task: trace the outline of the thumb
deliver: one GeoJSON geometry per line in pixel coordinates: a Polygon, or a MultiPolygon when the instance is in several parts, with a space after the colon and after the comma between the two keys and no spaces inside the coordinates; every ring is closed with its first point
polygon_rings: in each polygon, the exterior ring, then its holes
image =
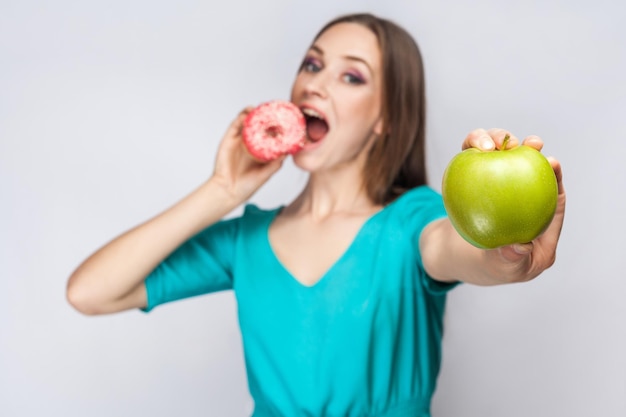
{"type": "Polygon", "coordinates": [[[527,257],[532,253],[534,246],[535,245],[531,242],[527,243],[518,243],[511,245],[504,246],[499,248],[498,249],[502,258],[510,262],[518,262],[527,257]]]}

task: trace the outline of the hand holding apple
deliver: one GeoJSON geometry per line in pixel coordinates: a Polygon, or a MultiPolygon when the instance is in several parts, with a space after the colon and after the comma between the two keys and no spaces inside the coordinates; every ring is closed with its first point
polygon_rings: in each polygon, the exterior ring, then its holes
{"type": "Polygon", "coordinates": [[[460,235],[474,246],[489,249],[510,245],[531,242],[548,228],[556,212],[558,196],[562,191],[553,166],[539,151],[544,143],[536,136],[527,138],[522,145],[518,145],[518,140],[506,132],[493,130],[488,133],[481,130],[469,135],[463,146],[464,150],[452,159],[445,172],[442,185],[442,192],[447,212],[451,222],[460,235]]]}

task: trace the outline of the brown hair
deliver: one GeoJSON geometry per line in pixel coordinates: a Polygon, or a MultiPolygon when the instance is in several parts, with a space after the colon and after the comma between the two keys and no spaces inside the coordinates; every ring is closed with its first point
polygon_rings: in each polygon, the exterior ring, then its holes
{"type": "Polygon", "coordinates": [[[415,41],[408,32],[390,20],[380,18],[368,13],[360,13],[341,16],[327,23],[318,33],[315,38],[319,38],[328,28],[340,23],[355,23],[360,24],[371,30],[377,37],[382,56],[383,88],[382,104],[383,122],[383,137],[376,140],[369,153],[363,174],[365,187],[370,198],[377,204],[387,204],[409,189],[426,184],[425,147],[425,86],[423,65],[420,51],[415,41]]]}

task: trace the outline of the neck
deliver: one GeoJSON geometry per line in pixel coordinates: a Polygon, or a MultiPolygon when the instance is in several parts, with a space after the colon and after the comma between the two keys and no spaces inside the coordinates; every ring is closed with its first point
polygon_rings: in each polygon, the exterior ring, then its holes
{"type": "Polygon", "coordinates": [[[326,172],[322,173],[312,173],[304,190],[288,208],[293,214],[310,216],[315,220],[322,220],[337,214],[347,215],[358,214],[369,214],[379,208],[370,199],[366,192],[360,172],[326,172]]]}

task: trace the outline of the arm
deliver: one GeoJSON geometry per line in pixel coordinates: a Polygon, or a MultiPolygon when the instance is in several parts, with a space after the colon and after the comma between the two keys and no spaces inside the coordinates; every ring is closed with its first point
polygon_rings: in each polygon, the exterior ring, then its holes
{"type": "Polygon", "coordinates": [[[211,178],[182,200],[162,213],[114,239],[85,260],[72,274],[67,284],[67,298],[71,305],[84,314],[106,314],[134,308],[146,307],[147,301],[144,280],[153,269],[181,244],[202,230],[218,221],[225,215],[245,201],[281,167],[282,159],[265,164],[255,161],[246,151],[241,140],[241,126],[249,109],[245,109],[231,124],[221,143],[218,153],[214,172],[211,178]]]}
{"type": "MultiPolygon", "coordinates": [[[[446,282],[462,281],[479,285],[493,285],[507,283],[528,281],[536,277],[554,263],[558,241],[563,223],[566,197],[562,181],[562,173],[560,163],[554,159],[549,159],[555,172],[558,184],[558,202],[555,215],[547,230],[532,242],[501,247],[496,249],[484,250],[475,247],[465,241],[456,231],[448,219],[439,220],[427,225],[420,238],[420,248],[425,269],[434,279],[446,282]]],[[[499,129],[485,131],[481,129],[470,133],[463,144],[464,149],[472,146],[489,150],[501,146],[506,131],[499,129]]],[[[540,149],[544,145],[539,137],[532,136],[525,139],[524,144],[540,149]]],[[[517,139],[511,136],[512,146],[516,145],[517,139]]]]}

